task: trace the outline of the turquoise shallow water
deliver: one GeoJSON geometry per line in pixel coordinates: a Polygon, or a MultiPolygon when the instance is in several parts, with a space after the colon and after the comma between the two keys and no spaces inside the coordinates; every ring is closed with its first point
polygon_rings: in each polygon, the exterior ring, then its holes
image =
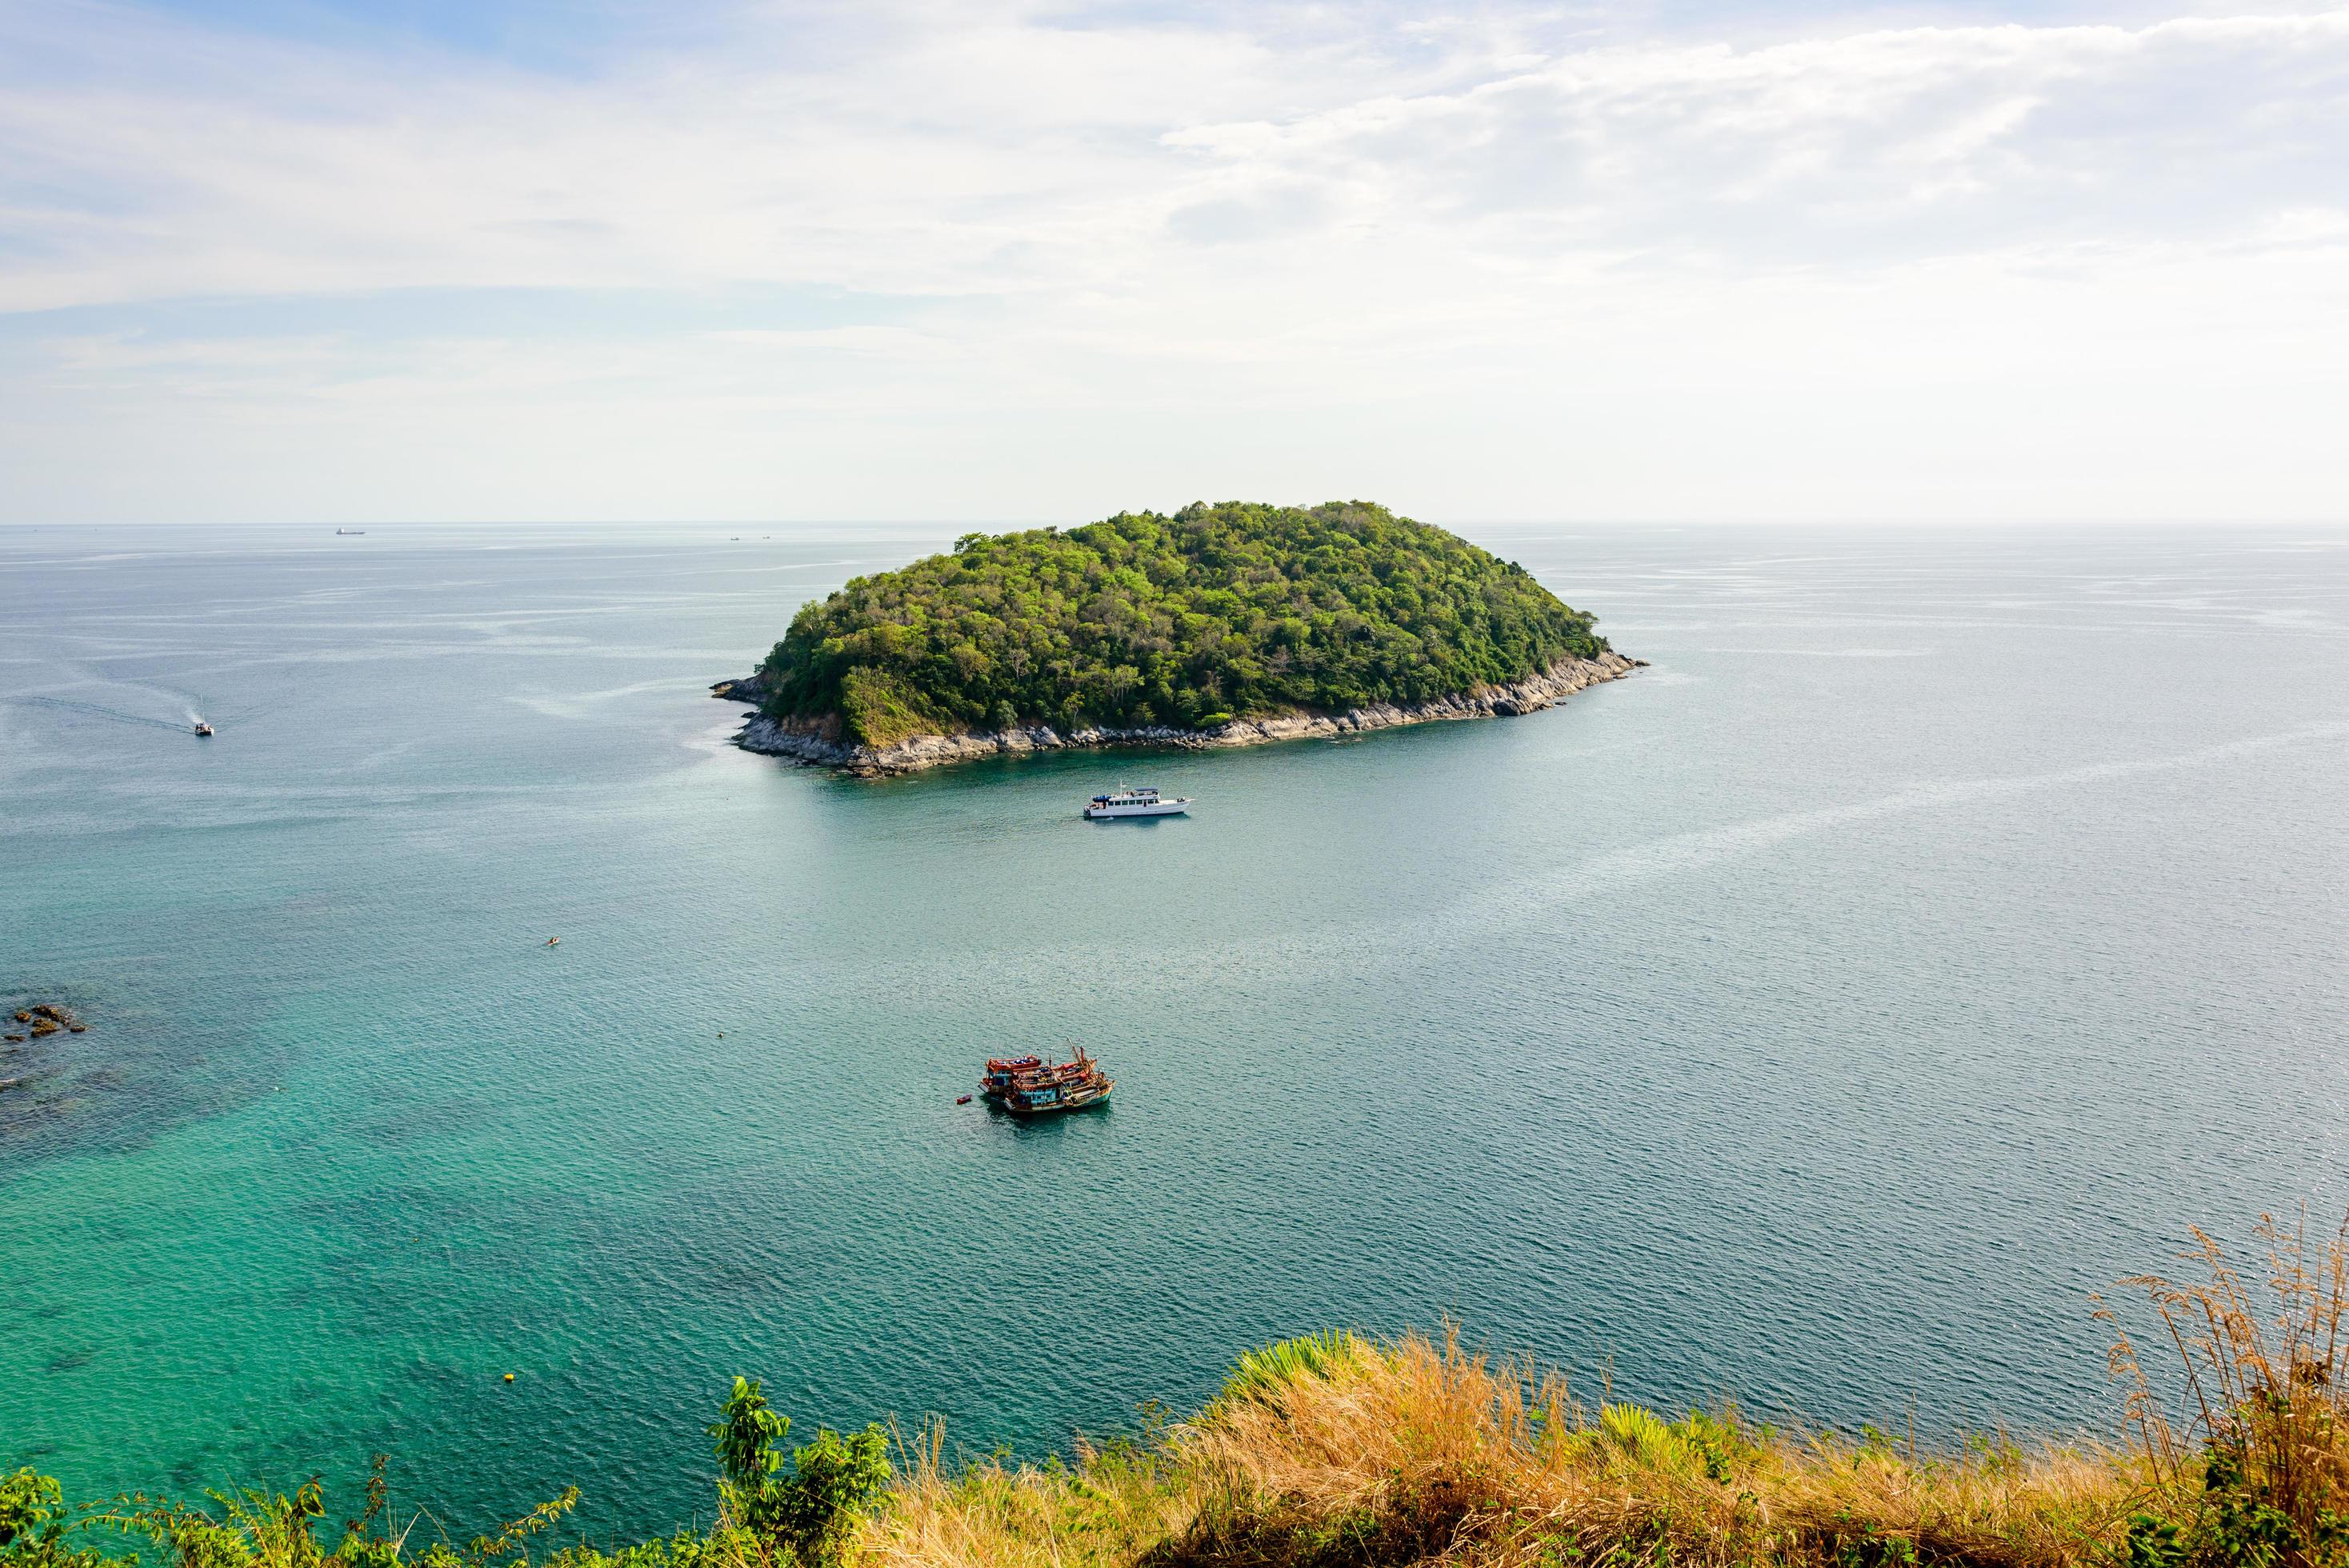
{"type": "Polygon", "coordinates": [[[2349,999],[2349,530],[1480,529],[1654,667],[1537,717],[1205,757],[1059,756],[861,785],[734,752],[708,681],[747,669],[803,598],[947,542],[947,529],[714,530],[0,530],[0,993],[69,1000],[96,1025],[1,1060],[0,1309],[0,1467],[35,1461],[83,1491],[347,1476],[388,1449],[401,1493],[462,1530],[576,1481],[588,1533],[658,1529],[709,1511],[701,1425],[733,1372],[755,1373],[802,1422],[942,1415],[962,1442],[1036,1451],[1203,1397],[1244,1345],[1313,1326],[1441,1325],[1669,1405],[1730,1394],[1771,1415],[2067,1429],[2112,1418],[2086,1293],[2162,1259],[2189,1220],[2235,1225],[2264,1204],[2344,1195],[2343,1025],[2349,999]],[[952,1103],[988,1053],[1090,1044],[1121,1080],[1108,1111],[1021,1126],[952,1103]],[[1097,785],[1138,778],[1199,798],[1188,820],[1088,826],[1074,809],[1097,785]],[[218,722],[212,742],[171,732],[193,710],[218,722]]]}

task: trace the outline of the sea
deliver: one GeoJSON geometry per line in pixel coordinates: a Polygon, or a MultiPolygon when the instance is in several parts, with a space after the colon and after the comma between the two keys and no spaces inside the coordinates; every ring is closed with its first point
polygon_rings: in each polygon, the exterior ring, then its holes
{"type": "Polygon", "coordinates": [[[2172,1267],[2194,1224],[2239,1245],[2261,1211],[2336,1225],[2349,1196],[2349,526],[1455,526],[1554,588],[1647,667],[1537,715],[1216,753],[1056,753],[862,782],[739,751],[712,682],[750,671],[806,600],[947,545],[966,525],[8,527],[0,539],[0,1005],[64,1004],[88,1024],[0,1053],[0,1472],[29,1463],[82,1496],[303,1482],[347,1500],[383,1452],[398,1511],[457,1538],[577,1485],[564,1538],[613,1542],[711,1517],[709,1422],[736,1374],[756,1377],[795,1428],[943,1425],[949,1453],[1062,1454],[1198,1406],[1245,1348],[1321,1327],[1433,1335],[1565,1372],[1580,1397],[1950,1443],[1983,1429],[2061,1439],[2117,1432],[2099,1296],[2142,1318],[2126,1277],[2172,1267]],[[961,1103],[988,1056],[1084,1047],[1117,1078],[1108,1107],[1035,1123],[961,1103]],[[1083,799],[1122,782],[1193,796],[1185,819],[1088,824],[1083,799]]]}

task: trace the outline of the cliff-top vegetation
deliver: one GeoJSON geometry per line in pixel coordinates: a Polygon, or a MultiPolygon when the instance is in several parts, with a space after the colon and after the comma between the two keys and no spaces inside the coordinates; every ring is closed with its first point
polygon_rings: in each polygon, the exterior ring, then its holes
{"type": "Polygon", "coordinates": [[[1303,508],[1232,502],[1119,515],[1076,529],[965,535],[950,552],[850,583],[801,611],[758,672],[764,712],[781,720],[837,721],[845,738],[881,747],[919,733],[963,734],[1050,724],[1064,732],[1088,727],[1209,727],[1233,717],[1418,703],[1526,678],[1570,655],[1594,657],[1607,647],[1588,615],[1569,608],[1521,568],[1444,531],[1358,500],[1303,508]]]}
{"type": "Polygon", "coordinates": [[[1216,1398],[1188,1421],[1079,1449],[1076,1463],[951,1465],[935,1428],[900,1442],[895,1467],[878,1427],[782,1450],[788,1423],[740,1380],[714,1427],[719,1523],[617,1549],[561,1541],[570,1493],[469,1544],[433,1540],[427,1516],[391,1519],[379,1465],[363,1512],[331,1547],[318,1539],[319,1489],[216,1496],[209,1508],[133,1496],[76,1507],[30,1469],[0,1478],[0,1568],[102,1568],[102,1554],[140,1545],[174,1568],[1624,1568],[1674,1564],[1802,1568],[2344,1568],[2349,1553],[2349,1258],[2344,1240],[2262,1222],[2268,1253],[2250,1283],[2206,1240],[2195,1282],[2137,1279],[2181,1361],[2149,1379],[2127,1337],[2116,1336],[2111,1362],[2127,1396],[2115,1440],[2022,1447],[1997,1433],[1935,1448],[1869,1426],[1852,1435],[1772,1429],[1726,1407],[1675,1418],[1623,1402],[1582,1403],[1557,1376],[1413,1336],[1381,1345],[1344,1332],[1289,1341],[1244,1357],[1216,1398]]]}

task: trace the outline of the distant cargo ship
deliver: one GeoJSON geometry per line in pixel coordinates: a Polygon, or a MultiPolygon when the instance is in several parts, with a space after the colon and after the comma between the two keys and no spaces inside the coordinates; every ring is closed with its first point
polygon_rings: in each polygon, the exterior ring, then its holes
{"type": "Polygon", "coordinates": [[[355,529],[338,528],[335,531],[337,536],[364,536],[367,531],[355,529]]]}

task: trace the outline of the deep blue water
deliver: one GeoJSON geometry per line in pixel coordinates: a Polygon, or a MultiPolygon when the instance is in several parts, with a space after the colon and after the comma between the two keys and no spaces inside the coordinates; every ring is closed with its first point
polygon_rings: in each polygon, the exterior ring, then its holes
{"type": "Polygon", "coordinates": [[[709,1511],[702,1425],[734,1372],[754,1373],[802,1424],[942,1415],[961,1443],[1038,1451],[1205,1397],[1239,1347],[1314,1326],[1441,1327],[1671,1407],[1720,1397],[1816,1422],[2108,1429],[2115,1412],[2088,1293],[2166,1259],[2190,1221],[2238,1233],[2261,1206],[2342,1199],[2349,936],[2349,529],[1465,529],[1556,588],[1652,668],[1540,716],[1200,757],[1058,756],[862,784],[735,752],[709,681],[747,670],[804,599],[948,542],[936,529],[733,529],[0,530],[0,998],[67,1000],[94,1024],[1,1057],[0,1246],[0,1469],[35,1461],[82,1491],[348,1477],[388,1449],[400,1496],[467,1527],[578,1482],[588,1532],[659,1529],[709,1511]],[[1121,1081],[1106,1112],[1018,1126],[953,1102],[989,1053],[1088,1044],[1121,1081]],[[1088,826],[1080,799],[1126,779],[1197,796],[1187,820],[1088,826]]]}

